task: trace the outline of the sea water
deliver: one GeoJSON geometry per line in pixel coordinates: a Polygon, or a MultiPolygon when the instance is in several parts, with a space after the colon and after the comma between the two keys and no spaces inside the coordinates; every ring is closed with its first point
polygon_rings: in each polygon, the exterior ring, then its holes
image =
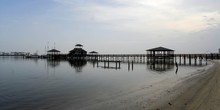
{"type": "Polygon", "coordinates": [[[28,59],[17,57],[0,57],[0,110],[65,110],[69,108],[75,110],[83,108],[81,107],[89,106],[95,103],[100,103],[111,98],[118,97],[124,93],[129,93],[129,92],[146,85],[151,85],[162,80],[169,78],[178,78],[191,75],[192,74],[199,71],[203,71],[204,66],[179,66],[177,71],[175,65],[161,66],[156,66],[156,68],[152,68],[152,65],[143,63],[143,64],[134,63],[133,68],[129,67],[127,63],[120,63],[120,68],[116,68],[116,63],[112,62],[108,63],[110,68],[104,66],[104,62],[80,61],[51,61],[44,59],[28,59]]]}

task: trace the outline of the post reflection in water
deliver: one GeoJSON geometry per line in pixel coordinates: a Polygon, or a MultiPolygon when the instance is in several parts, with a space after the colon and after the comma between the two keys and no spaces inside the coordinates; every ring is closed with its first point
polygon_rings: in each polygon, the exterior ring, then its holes
{"type": "Polygon", "coordinates": [[[59,66],[60,64],[60,60],[47,60],[48,67],[49,65],[51,68],[55,68],[59,66]]]}
{"type": "MultiPolygon", "coordinates": [[[[153,64],[149,64],[147,65],[148,69],[155,71],[161,72],[168,71],[174,69],[174,65],[169,63],[151,63],[153,64]]],[[[176,74],[178,70],[177,68],[176,72],[176,74]]]]}
{"type": "MultiPolygon", "coordinates": [[[[82,68],[87,64],[87,61],[85,60],[67,60],[69,61],[65,61],[63,62],[68,62],[70,66],[74,68],[76,71],[77,72],[82,72],[82,68]]],[[[54,69],[60,66],[60,64],[61,60],[47,60],[47,64],[50,68],[54,68],[54,69]]]]}
{"type": "Polygon", "coordinates": [[[89,61],[89,64],[90,62],[93,66],[93,68],[97,67],[97,68],[101,67],[99,68],[109,69],[113,69],[117,70],[121,69],[121,62],[119,61],[102,61],[104,62],[98,61],[89,61]]]}
{"type": "Polygon", "coordinates": [[[78,59],[74,60],[68,60],[69,63],[71,67],[75,68],[76,72],[79,72],[77,73],[82,72],[82,69],[85,65],[86,67],[87,61],[83,59],[78,60],[80,59],[76,60],[78,59]]]}
{"type": "Polygon", "coordinates": [[[175,66],[176,64],[176,75],[178,72],[178,63],[176,61],[175,66]]]}
{"type": "Polygon", "coordinates": [[[176,75],[178,72],[178,68],[176,68],[176,73],[175,71],[176,75]]]}
{"type": "MultiPolygon", "coordinates": [[[[148,63],[147,66],[148,69],[151,70],[161,72],[168,71],[174,69],[175,65],[172,63],[148,63]]],[[[115,70],[121,69],[121,65],[120,62],[111,62],[111,66],[109,66],[110,64],[110,62],[108,62],[88,61],[93,67],[94,68],[98,68],[100,67],[104,69],[117,69],[115,70]]],[[[70,66],[74,68],[75,69],[77,73],[82,72],[83,67],[87,65],[87,60],[79,59],[81,60],[77,59],[75,60],[71,60],[65,61],[63,62],[68,62],[70,66]]],[[[51,68],[55,68],[60,66],[60,62],[62,61],[58,60],[47,60],[47,65],[51,68]]],[[[132,62],[128,62],[128,71],[132,70],[133,72],[134,67],[134,63],[132,62]]],[[[175,72],[177,75],[178,71],[178,65],[176,65],[176,70],[175,72]]]]}

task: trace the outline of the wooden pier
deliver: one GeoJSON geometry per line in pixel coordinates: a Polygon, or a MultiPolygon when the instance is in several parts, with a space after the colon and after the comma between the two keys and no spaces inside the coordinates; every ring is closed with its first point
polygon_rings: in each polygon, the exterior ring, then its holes
{"type": "MultiPolygon", "coordinates": [[[[129,63],[127,62],[142,63],[152,63],[151,60],[152,58],[150,54],[99,54],[95,55],[87,55],[86,58],[87,60],[94,61],[117,61],[124,62],[129,63]]],[[[206,64],[208,60],[218,60],[220,59],[220,55],[218,54],[173,54],[172,56],[168,56],[173,58],[169,61],[174,64],[176,61],[178,64],[179,65],[201,65],[205,62],[206,64]]],[[[154,63],[167,63],[162,60],[167,59],[164,57],[159,59],[161,59],[161,60],[154,63]]]]}
{"type": "Polygon", "coordinates": [[[121,61],[111,61],[107,60],[109,61],[93,61],[93,66],[94,68],[96,64],[96,67],[100,67],[106,69],[116,69],[116,70],[121,68],[121,61]]]}
{"type": "Polygon", "coordinates": [[[154,48],[146,50],[147,52],[147,54],[90,54],[85,57],[89,60],[106,61],[114,61],[129,62],[133,62],[153,64],[168,64],[185,65],[202,65],[205,60],[206,64],[208,59],[214,60],[215,59],[219,59],[219,54],[180,54],[174,54],[174,50],[168,48],[162,47],[157,47],[155,48],[154,48]]]}

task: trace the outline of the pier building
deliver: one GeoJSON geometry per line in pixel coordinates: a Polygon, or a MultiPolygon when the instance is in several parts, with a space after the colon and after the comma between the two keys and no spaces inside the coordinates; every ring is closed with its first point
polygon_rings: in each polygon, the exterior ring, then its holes
{"type": "Polygon", "coordinates": [[[174,63],[174,50],[163,47],[156,47],[158,48],[154,48],[146,50],[147,51],[148,59],[148,63],[174,63]]]}
{"type": "Polygon", "coordinates": [[[55,49],[50,49],[52,50],[47,51],[47,58],[50,59],[55,59],[59,57],[60,57],[60,51],[55,49]]]}
{"type": "Polygon", "coordinates": [[[76,44],[74,49],[70,51],[69,52],[68,57],[69,55],[69,59],[84,59],[87,55],[87,50],[86,52],[83,48],[83,45],[79,44],[76,44]]]}

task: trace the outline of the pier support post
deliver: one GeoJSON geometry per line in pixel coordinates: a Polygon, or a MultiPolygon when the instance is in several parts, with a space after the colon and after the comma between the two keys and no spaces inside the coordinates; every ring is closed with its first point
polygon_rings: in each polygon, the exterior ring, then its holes
{"type": "Polygon", "coordinates": [[[128,70],[130,70],[130,62],[128,60],[128,70]]]}
{"type": "Polygon", "coordinates": [[[186,56],[184,54],[184,65],[186,65],[186,56]]]}
{"type": "Polygon", "coordinates": [[[133,60],[132,62],[132,71],[133,69],[133,60]]]}
{"type": "Polygon", "coordinates": [[[119,70],[121,68],[120,63],[121,65],[121,61],[119,61],[119,70]]]}
{"type": "Polygon", "coordinates": [[[175,58],[175,62],[177,62],[176,55],[174,55],[175,58]]]}
{"type": "Polygon", "coordinates": [[[194,59],[195,61],[195,67],[197,64],[197,57],[196,55],[194,59]]]}
{"type": "Polygon", "coordinates": [[[191,55],[189,55],[189,65],[191,65],[191,55]]]}
{"type": "Polygon", "coordinates": [[[206,59],[205,57],[206,61],[206,66],[207,64],[208,55],[206,53],[206,59]]]}

